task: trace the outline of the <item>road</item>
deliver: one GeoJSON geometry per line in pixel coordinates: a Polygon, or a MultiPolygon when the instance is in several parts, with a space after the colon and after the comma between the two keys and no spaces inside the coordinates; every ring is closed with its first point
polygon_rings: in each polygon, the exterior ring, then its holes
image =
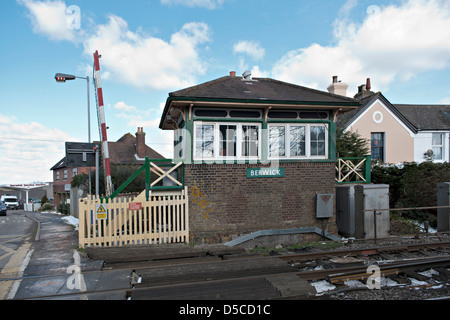
{"type": "MultiPolygon", "coordinates": [[[[36,222],[25,216],[25,212],[19,211],[8,210],[7,216],[0,216],[0,278],[4,279],[16,277],[18,275],[23,272],[24,264],[30,252],[32,242],[37,226],[36,222]]],[[[7,298],[7,295],[14,281],[0,281],[0,300],[7,298]]]]}

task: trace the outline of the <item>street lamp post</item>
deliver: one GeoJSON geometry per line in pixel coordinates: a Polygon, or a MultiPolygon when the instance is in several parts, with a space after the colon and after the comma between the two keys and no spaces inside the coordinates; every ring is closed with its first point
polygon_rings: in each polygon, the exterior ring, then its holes
{"type": "MultiPolygon", "coordinates": [[[[56,73],[58,74],[55,74],[55,79],[56,81],[62,83],[67,81],[65,80],[74,80],[78,78],[79,79],[87,80],[87,99],[88,125],[88,143],[92,142],[91,141],[90,122],[90,95],[89,76],[83,77],[81,77],[73,75],[60,73],[56,73]]],[[[89,167],[89,195],[91,192],[91,167],[89,167]]]]}

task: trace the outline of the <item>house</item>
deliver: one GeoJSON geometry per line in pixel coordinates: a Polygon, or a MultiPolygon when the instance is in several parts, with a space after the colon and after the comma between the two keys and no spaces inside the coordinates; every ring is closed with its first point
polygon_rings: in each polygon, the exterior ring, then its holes
{"type": "MultiPolygon", "coordinates": [[[[354,99],[268,78],[253,78],[250,72],[246,72],[240,77],[231,71],[229,75],[198,85],[170,93],[165,105],[160,123],[161,130],[174,130],[174,158],[184,162],[184,182],[190,193],[189,214],[191,242],[225,242],[241,235],[263,230],[276,230],[280,233],[288,229],[319,230],[336,235],[334,203],[335,199],[336,121],[338,112],[355,110],[360,104],[354,99]]],[[[339,92],[338,81],[330,86],[339,92]]]]}
{"type": "MultiPolygon", "coordinates": [[[[124,134],[120,139],[115,142],[108,142],[109,155],[111,164],[122,165],[143,165],[146,157],[153,159],[163,159],[164,157],[154,150],[145,144],[145,133],[142,127],[139,127],[135,136],[129,133],[124,134]]],[[[53,183],[54,203],[56,204],[67,203],[70,198],[70,186],[74,176],[82,174],[89,174],[89,167],[73,167],[69,166],[65,156],[49,170],[53,170],[53,183]]],[[[95,166],[90,169],[95,170],[95,166]]]]}
{"type": "Polygon", "coordinates": [[[450,158],[450,105],[417,105],[393,104],[380,92],[375,93],[370,91],[370,87],[362,84],[355,98],[361,102],[361,106],[357,109],[347,112],[339,117],[338,126],[346,131],[350,130],[358,133],[370,141],[372,160],[378,160],[385,163],[417,162],[419,163],[429,159],[435,162],[448,162],[450,158]]]}

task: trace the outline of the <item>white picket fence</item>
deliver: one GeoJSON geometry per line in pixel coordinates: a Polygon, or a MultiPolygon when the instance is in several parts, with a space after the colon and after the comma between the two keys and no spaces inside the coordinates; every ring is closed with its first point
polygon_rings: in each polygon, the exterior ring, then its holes
{"type": "Polygon", "coordinates": [[[101,203],[101,199],[97,197],[92,197],[81,199],[79,205],[79,246],[83,248],[87,246],[105,246],[103,247],[129,245],[189,242],[189,219],[187,186],[177,194],[171,193],[156,195],[151,195],[147,202],[144,190],[138,197],[127,196],[114,198],[106,203],[101,203]]]}

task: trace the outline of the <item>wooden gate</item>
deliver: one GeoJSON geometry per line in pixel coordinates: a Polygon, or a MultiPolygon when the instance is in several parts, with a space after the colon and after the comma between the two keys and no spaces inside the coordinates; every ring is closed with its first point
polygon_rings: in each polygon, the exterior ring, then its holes
{"type": "Polygon", "coordinates": [[[147,198],[144,190],[138,197],[127,196],[110,199],[107,203],[97,197],[84,198],[80,200],[79,209],[79,245],[82,249],[87,246],[118,246],[129,245],[189,242],[189,219],[187,186],[182,191],[170,193],[166,192],[160,195],[151,195],[147,198]]]}

